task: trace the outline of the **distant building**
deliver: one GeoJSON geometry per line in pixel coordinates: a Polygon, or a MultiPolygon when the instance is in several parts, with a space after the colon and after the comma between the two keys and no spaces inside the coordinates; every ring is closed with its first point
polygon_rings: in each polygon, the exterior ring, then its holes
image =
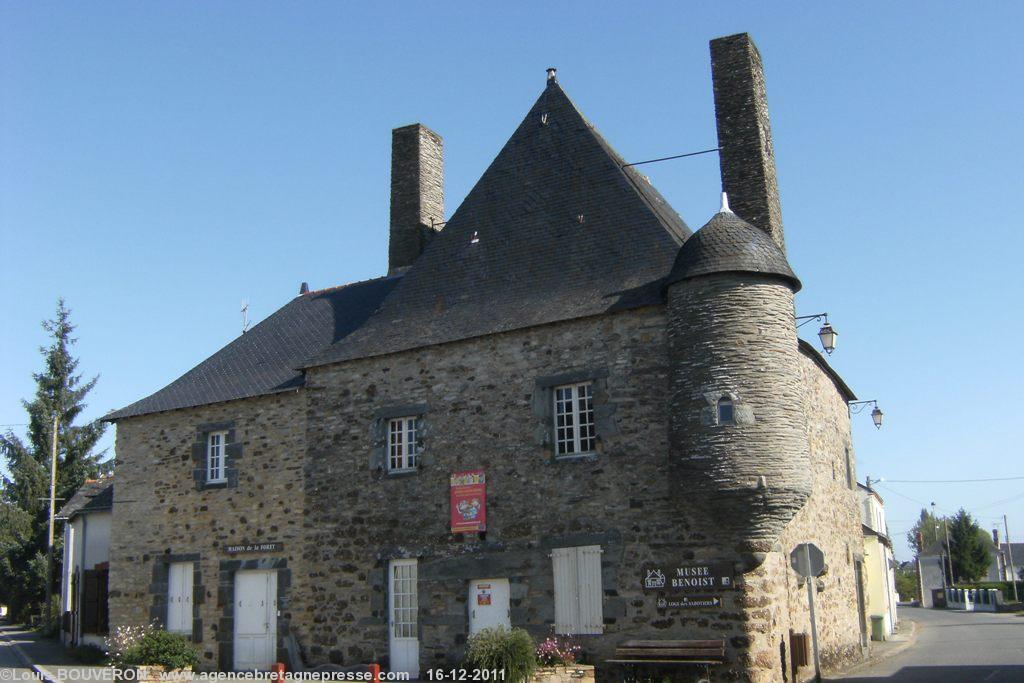
{"type": "Polygon", "coordinates": [[[62,642],[66,645],[92,644],[102,647],[108,630],[108,586],[109,554],[114,482],[112,477],[96,480],[87,480],[59,512],[57,517],[65,520],[63,568],[61,583],[62,642]]]}
{"type": "Polygon", "coordinates": [[[862,524],[864,536],[864,563],[866,583],[866,604],[868,617],[882,617],[884,621],[884,635],[887,637],[892,634],[897,622],[897,608],[898,597],[895,586],[895,560],[892,541],[889,535],[885,519],[884,500],[872,489],[862,484],[857,484],[861,500],[862,524]]]}
{"type": "MultiPolygon", "coordinates": [[[[1024,543],[1008,543],[1004,542],[999,544],[998,550],[992,554],[992,560],[985,577],[985,581],[1002,581],[1021,580],[1020,572],[1024,563],[1024,543]],[[1017,574],[1016,578],[1012,576],[1010,564],[1012,554],[1013,569],[1017,574]]],[[[1013,596],[1003,596],[1009,599],[1013,596]]]]}

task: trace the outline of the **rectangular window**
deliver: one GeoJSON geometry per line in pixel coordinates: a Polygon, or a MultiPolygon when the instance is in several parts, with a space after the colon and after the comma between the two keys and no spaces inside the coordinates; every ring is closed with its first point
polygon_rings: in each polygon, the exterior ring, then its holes
{"type": "Polygon", "coordinates": [[[601,567],[601,546],[582,546],[567,548],[557,548],[552,551],[555,603],[555,632],[561,634],[603,634],[603,617],[601,567]]]}
{"type": "Polygon", "coordinates": [[[388,467],[390,471],[404,471],[415,470],[418,465],[419,442],[418,433],[418,417],[403,417],[390,420],[388,430],[388,467]]]}
{"type": "Polygon", "coordinates": [[[557,456],[567,456],[591,453],[596,450],[596,435],[591,382],[559,386],[554,388],[554,408],[556,451],[557,456]]]}
{"type": "Polygon", "coordinates": [[[227,436],[228,432],[224,431],[212,432],[207,436],[207,483],[220,483],[227,482],[225,449],[227,441],[227,436]]]}

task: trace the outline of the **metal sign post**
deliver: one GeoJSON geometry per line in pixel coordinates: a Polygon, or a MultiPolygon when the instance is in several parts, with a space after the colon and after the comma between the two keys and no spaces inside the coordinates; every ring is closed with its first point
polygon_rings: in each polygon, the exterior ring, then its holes
{"type": "Polygon", "coordinates": [[[816,624],[814,595],[815,589],[813,578],[819,576],[824,570],[824,554],[818,547],[811,543],[804,543],[797,546],[790,555],[791,565],[800,576],[804,577],[807,585],[809,607],[812,637],[812,643],[815,672],[815,681],[821,683],[821,675],[817,629],[816,624]]]}

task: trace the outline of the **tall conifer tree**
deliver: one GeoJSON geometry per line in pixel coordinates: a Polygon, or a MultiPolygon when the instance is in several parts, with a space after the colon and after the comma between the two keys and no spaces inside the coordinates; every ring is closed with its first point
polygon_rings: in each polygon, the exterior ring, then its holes
{"type": "MultiPolygon", "coordinates": [[[[0,490],[0,546],[4,554],[0,560],[0,601],[8,604],[16,618],[24,618],[40,608],[45,591],[45,565],[49,507],[48,500],[53,416],[59,418],[56,496],[63,501],[68,500],[86,479],[98,476],[107,463],[100,462],[104,452],[94,453],[95,446],[105,431],[106,424],[98,421],[78,425],[74,424],[86,407],[85,398],[95,385],[98,377],[83,382],[76,372],[79,361],[70,352],[75,341],[69,310],[62,298],[58,303],[55,319],[44,321],[43,326],[50,336],[51,344],[40,348],[44,363],[43,371],[33,374],[37,392],[31,401],[22,401],[28,416],[27,438],[23,441],[10,431],[0,437],[0,446],[10,474],[0,490]]],[[[60,575],[60,554],[56,552],[54,578],[60,575]]],[[[55,535],[58,545],[60,537],[58,529],[55,535]]]]}

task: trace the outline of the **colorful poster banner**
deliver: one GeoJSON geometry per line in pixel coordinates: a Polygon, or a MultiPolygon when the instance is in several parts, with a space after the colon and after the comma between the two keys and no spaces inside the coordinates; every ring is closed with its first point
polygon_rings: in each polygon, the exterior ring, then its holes
{"type": "Polygon", "coordinates": [[[485,474],[483,470],[470,471],[453,473],[450,478],[451,533],[481,532],[486,530],[486,489],[485,474]]]}

